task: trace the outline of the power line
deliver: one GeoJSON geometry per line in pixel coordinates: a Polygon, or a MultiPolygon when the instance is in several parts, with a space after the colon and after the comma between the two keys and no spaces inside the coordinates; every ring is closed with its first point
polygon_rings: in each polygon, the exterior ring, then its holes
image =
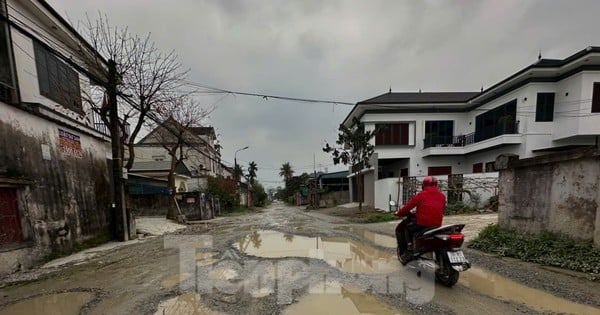
{"type": "Polygon", "coordinates": [[[302,102],[313,103],[321,103],[337,105],[348,105],[353,106],[356,104],[348,102],[328,100],[314,99],[303,98],[284,96],[278,95],[264,94],[249,92],[245,92],[229,90],[207,86],[187,80],[185,82],[187,85],[201,88],[206,89],[215,93],[224,93],[238,95],[251,96],[260,97],[266,100],[270,99],[268,98],[290,101],[302,102]]]}

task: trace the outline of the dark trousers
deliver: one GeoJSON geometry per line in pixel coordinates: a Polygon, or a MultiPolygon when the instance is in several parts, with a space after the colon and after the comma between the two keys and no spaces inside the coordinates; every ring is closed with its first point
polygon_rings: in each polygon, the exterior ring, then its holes
{"type": "Polygon", "coordinates": [[[413,236],[429,228],[427,227],[418,225],[411,220],[405,219],[398,224],[395,231],[398,245],[398,250],[400,254],[404,253],[407,249],[408,242],[413,243],[413,236]]]}

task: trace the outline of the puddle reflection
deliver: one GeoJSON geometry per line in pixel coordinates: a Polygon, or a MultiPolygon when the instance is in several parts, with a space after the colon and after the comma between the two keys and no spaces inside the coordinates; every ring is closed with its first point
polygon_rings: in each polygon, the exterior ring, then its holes
{"type": "Polygon", "coordinates": [[[486,270],[475,267],[461,274],[460,283],[474,290],[486,295],[503,300],[511,301],[524,304],[530,308],[540,312],[549,311],[570,314],[600,314],[600,309],[585,305],[579,304],[560,298],[541,290],[533,289],[486,270]]]}
{"type": "Polygon", "coordinates": [[[352,233],[352,234],[356,234],[365,239],[375,244],[383,247],[396,248],[397,246],[397,242],[395,238],[391,236],[386,235],[372,232],[362,228],[352,227],[346,226],[344,227],[340,227],[335,229],[341,230],[352,233]]]}
{"type": "Polygon", "coordinates": [[[357,241],[341,237],[309,237],[287,234],[275,231],[263,230],[254,232],[238,241],[234,246],[239,250],[249,255],[272,258],[287,257],[309,257],[323,260],[332,266],[347,272],[368,274],[397,272],[401,269],[399,263],[393,254],[384,252],[357,241]]]}
{"type": "Polygon", "coordinates": [[[321,314],[383,314],[387,315],[398,314],[402,313],[374,296],[356,289],[342,285],[336,282],[323,282],[311,287],[308,294],[301,297],[297,303],[291,305],[282,313],[286,315],[321,314]]]}
{"type": "Polygon", "coordinates": [[[13,315],[17,314],[38,315],[54,314],[69,315],[75,315],[79,314],[82,307],[93,299],[93,294],[88,292],[67,292],[41,296],[25,300],[9,306],[3,309],[0,309],[0,315],[13,315]]]}

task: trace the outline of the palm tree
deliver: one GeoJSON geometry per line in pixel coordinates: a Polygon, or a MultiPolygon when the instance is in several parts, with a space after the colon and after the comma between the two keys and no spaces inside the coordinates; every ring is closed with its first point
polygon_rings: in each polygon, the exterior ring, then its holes
{"type": "Polygon", "coordinates": [[[254,185],[254,179],[256,178],[257,166],[255,162],[253,161],[252,160],[249,164],[248,171],[248,177],[250,184],[254,185]]]}
{"type": "Polygon", "coordinates": [[[282,164],[282,166],[280,169],[279,175],[284,178],[285,182],[287,183],[292,177],[294,172],[289,162],[285,162],[287,163],[282,164]]]}

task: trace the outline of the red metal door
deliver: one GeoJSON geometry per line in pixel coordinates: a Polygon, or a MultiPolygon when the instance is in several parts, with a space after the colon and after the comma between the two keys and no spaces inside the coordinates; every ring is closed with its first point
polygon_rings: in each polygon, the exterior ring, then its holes
{"type": "Polygon", "coordinates": [[[20,218],[17,203],[16,189],[4,188],[0,188],[0,245],[4,245],[16,243],[23,241],[20,218]]]}

